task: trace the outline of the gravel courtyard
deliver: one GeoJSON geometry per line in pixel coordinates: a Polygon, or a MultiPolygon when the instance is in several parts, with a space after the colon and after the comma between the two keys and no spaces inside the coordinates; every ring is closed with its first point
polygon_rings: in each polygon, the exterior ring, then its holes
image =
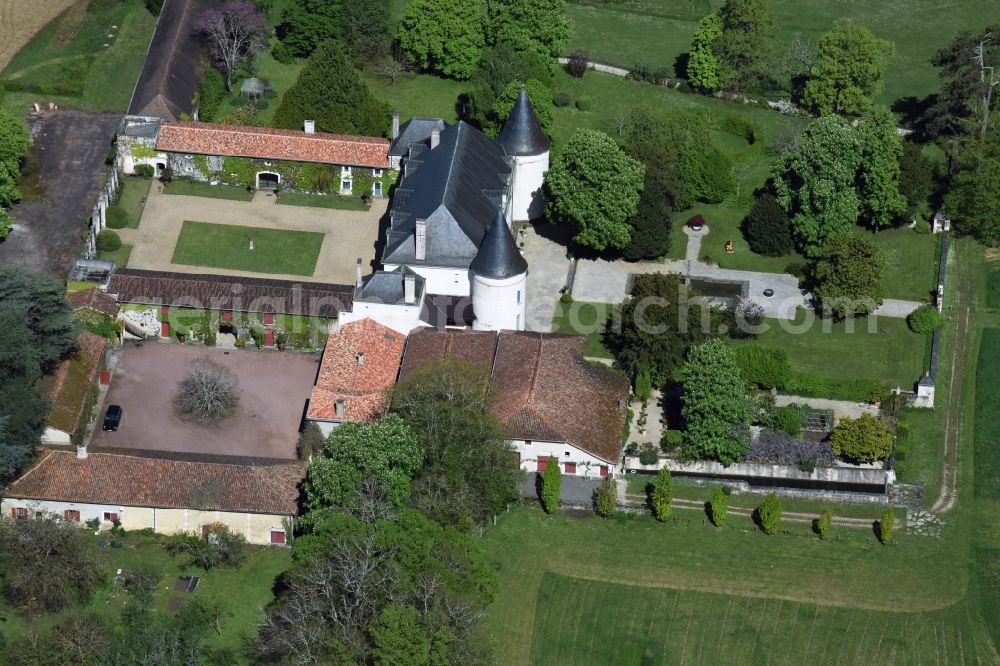
{"type": "Polygon", "coordinates": [[[263,351],[210,349],[202,346],[159,343],[144,343],[137,345],[127,345],[122,351],[90,445],[92,449],[111,449],[118,448],[220,455],[278,458],[295,458],[300,421],[318,370],[320,355],[263,351]],[[208,357],[231,368],[239,378],[240,400],[236,414],[216,426],[204,427],[183,422],[173,414],[172,400],[191,360],[208,357]],[[117,432],[104,432],[100,429],[106,407],[112,404],[122,405],[124,412],[122,424],[117,432]]]}

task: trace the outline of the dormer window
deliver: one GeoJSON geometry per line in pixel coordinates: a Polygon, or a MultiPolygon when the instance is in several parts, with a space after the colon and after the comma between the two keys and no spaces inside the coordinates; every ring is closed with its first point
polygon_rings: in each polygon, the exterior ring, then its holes
{"type": "Polygon", "coordinates": [[[345,409],[344,410],[345,405],[343,400],[337,400],[335,404],[335,418],[343,418],[345,409]]]}
{"type": "Polygon", "coordinates": [[[364,366],[364,353],[359,351],[356,355],[357,364],[360,366],[364,366]]]}
{"type": "Polygon", "coordinates": [[[373,169],[372,175],[376,178],[381,178],[383,175],[383,170],[381,169],[373,169]]]}
{"type": "Polygon", "coordinates": [[[348,166],[342,166],[342,177],[350,177],[352,172],[352,167],[348,166]]]}

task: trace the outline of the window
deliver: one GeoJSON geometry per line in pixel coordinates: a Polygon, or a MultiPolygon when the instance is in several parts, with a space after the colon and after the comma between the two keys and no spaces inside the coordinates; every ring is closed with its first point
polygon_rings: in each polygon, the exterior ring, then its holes
{"type": "Polygon", "coordinates": [[[516,451],[512,453],[513,460],[515,466],[520,467],[521,463],[521,455],[520,453],[516,451]]]}
{"type": "Polygon", "coordinates": [[[341,185],[341,192],[346,194],[350,194],[351,190],[351,180],[342,180],[341,185]]]}
{"type": "Polygon", "coordinates": [[[544,472],[547,466],[548,458],[546,457],[541,457],[537,459],[537,471],[544,472]]]}
{"type": "Polygon", "coordinates": [[[521,292],[519,289],[517,292],[517,298],[516,302],[519,306],[521,303],[521,292]]]}
{"type": "Polygon", "coordinates": [[[531,446],[532,442],[531,440],[525,440],[524,443],[525,446],[531,446]]]}
{"type": "Polygon", "coordinates": [[[379,181],[375,181],[373,184],[373,196],[380,197],[382,196],[382,183],[379,181]]]}
{"type": "Polygon", "coordinates": [[[565,469],[565,473],[570,474],[576,474],[576,463],[567,462],[564,467],[565,469]]]}
{"type": "Polygon", "coordinates": [[[68,509],[64,511],[64,520],[71,522],[80,522],[80,512],[77,510],[70,510],[68,509]]]}
{"type": "Polygon", "coordinates": [[[564,454],[565,457],[568,457],[572,454],[568,451],[565,451],[564,454]]]}
{"type": "Polygon", "coordinates": [[[374,178],[381,178],[383,174],[383,170],[381,169],[373,169],[372,174],[374,178]]]}
{"type": "Polygon", "coordinates": [[[278,530],[272,529],[270,532],[270,543],[274,545],[284,545],[286,542],[286,535],[284,530],[278,530]]]}
{"type": "Polygon", "coordinates": [[[26,508],[22,507],[16,507],[11,509],[11,513],[12,517],[17,518],[28,518],[28,512],[26,508]]]}
{"type": "Polygon", "coordinates": [[[609,470],[608,466],[603,466],[603,464],[600,468],[600,476],[603,477],[607,477],[609,472],[609,470]]]}
{"type": "Polygon", "coordinates": [[[114,522],[118,521],[118,513],[114,512],[103,512],[103,520],[106,522],[114,522]]]}

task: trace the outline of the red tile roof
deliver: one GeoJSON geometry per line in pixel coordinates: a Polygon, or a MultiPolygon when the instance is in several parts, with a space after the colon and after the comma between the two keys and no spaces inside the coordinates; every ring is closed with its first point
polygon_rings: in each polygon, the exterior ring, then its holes
{"type": "Polygon", "coordinates": [[[199,122],[167,122],[160,125],[156,145],[157,149],[170,152],[312,162],[378,168],[388,168],[389,141],[384,138],[323,133],[307,134],[303,131],[257,127],[251,127],[199,122]]]}
{"type": "Polygon", "coordinates": [[[627,379],[608,369],[591,366],[583,357],[584,337],[511,331],[488,332],[441,331],[422,329],[410,334],[403,360],[401,376],[405,376],[426,361],[448,355],[491,366],[491,388],[496,400],[492,414],[510,427],[512,437],[519,439],[567,442],[610,462],[616,462],[620,456],[629,385],[627,379]]]}
{"type": "Polygon", "coordinates": [[[339,331],[329,336],[316,383],[312,393],[307,414],[309,419],[365,422],[375,421],[383,413],[386,391],[395,383],[405,343],[406,337],[368,318],[342,326],[339,331]],[[344,412],[342,418],[336,415],[336,403],[343,400],[344,412]],[[359,354],[363,354],[363,362],[359,362],[359,354]]]}
{"type": "Polygon", "coordinates": [[[84,331],[77,338],[77,349],[72,356],[63,361],[46,380],[48,387],[47,395],[52,404],[47,420],[49,426],[70,434],[76,430],[83,415],[83,410],[102,359],[107,342],[103,337],[84,331]]]}
{"type": "Polygon", "coordinates": [[[119,313],[120,307],[114,298],[98,288],[91,288],[72,293],[68,295],[67,299],[73,309],[88,308],[102,312],[113,317],[119,313]]]}
{"type": "Polygon", "coordinates": [[[212,510],[267,514],[292,515],[297,514],[298,485],[306,473],[302,463],[251,466],[230,464],[191,462],[95,452],[80,460],[74,452],[49,450],[43,452],[38,463],[10,485],[5,495],[12,498],[158,508],[212,510]]]}

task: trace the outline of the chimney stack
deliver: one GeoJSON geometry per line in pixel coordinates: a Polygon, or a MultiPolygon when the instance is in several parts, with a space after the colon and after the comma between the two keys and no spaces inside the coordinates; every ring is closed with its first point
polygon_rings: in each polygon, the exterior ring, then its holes
{"type": "Polygon", "coordinates": [[[398,110],[394,110],[392,116],[392,139],[394,140],[399,137],[400,129],[400,118],[398,110]]]}
{"type": "Polygon", "coordinates": [[[356,288],[360,289],[362,285],[362,259],[358,258],[356,262],[356,288]]]}
{"type": "Polygon", "coordinates": [[[426,219],[416,219],[415,236],[415,259],[420,260],[424,260],[426,256],[426,219]]]}
{"type": "Polygon", "coordinates": [[[307,134],[315,134],[315,120],[307,119],[303,121],[304,123],[304,132],[307,134]]]}
{"type": "Polygon", "coordinates": [[[85,459],[88,457],[87,448],[86,446],[76,446],[76,455],[77,459],[85,459]]]}
{"type": "Polygon", "coordinates": [[[439,144],[440,140],[440,131],[436,128],[432,130],[430,137],[430,147],[433,151],[439,144]]]}
{"type": "Polygon", "coordinates": [[[411,305],[416,303],[416,294],[415,275],[411,274],[406,274],[404,277],[404,303],[411,305]]]}

